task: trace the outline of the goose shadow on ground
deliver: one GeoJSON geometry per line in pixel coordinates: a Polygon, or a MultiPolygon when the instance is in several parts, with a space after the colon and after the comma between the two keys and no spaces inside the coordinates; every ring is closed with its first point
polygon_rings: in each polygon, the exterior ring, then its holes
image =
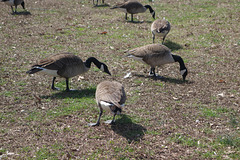
{"type": "Polygon", "coordinates": [[[86,88],[88,89],[77,90],[67,91],[69,92],[65,91],[55,91],[57,92],[50,95],[45,95],[40,97],[40,98],[45,99],[60,99],[69,98],[67,97],[72,98],[80,98],[85,97],[94,98],[95,96],[95,94],[96,88],[86,88]]]}
{"type": "Polygon", "coordinates": [[[195,82],[188,80],[183,81],[185,80],[182,79],[178,79],[166,77],[161,76],[157,76],[156,78],[152,76],[149,76],[137,74],[133,74],[133,76],[146,78],[150,78],[157,81],[161,81],[166,82],[178,84],[190,84],[195,82]]]}
{"type": "Polygon", "coordinates": [[[10,13],[13,15],[30,15],[32,14],[28,11],[20,11],[22,12],[10,13]]]}
{"type": "MultiPolygon", "coordinates": [[[[171,51],[175,51],[180,49],[184,49],[183,48],[180,44],[173,42],[169,40],[166,40],[164,43],[164,45],[171,49],[171,51]]],[[[167,39],[167,38],[166,37],[166,39],[167,39]]]]}
{"type": "Polygon", "coordinates": [[[110,7],[110,5],[108,4],[103,4],[99,5],[95,5],[92,7],[110,7]]]}
{"type": "Polygon", "coordinates": [[[146,23],[152,23],[152,21],[136,21],[126,20],[127,23],[139,24],[146,23]]]}
{"type": "Polygon", "coordinates": [[[128,116],[124,114],[120,114],[121,118],[116,120],[114,125],[111,126],[111,129],[117,134],[123,136],[130,144],[133,141],[139,141],[144,137],[145,133],[147,130],[146,128],[139,124],[134,123],[128,116]]]}

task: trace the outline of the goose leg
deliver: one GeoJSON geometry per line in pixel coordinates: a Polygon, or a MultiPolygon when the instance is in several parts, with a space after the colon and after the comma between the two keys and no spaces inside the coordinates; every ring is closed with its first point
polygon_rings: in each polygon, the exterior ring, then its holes
{"type": "Polygon", "coordinates": [[[13,7],[14,6],[11,6],[12,12],[13,13],[15,13],[13,7]]]}
{"type": "Polygon", "coordinates": [[[53,77],[51,89],[55,90],[59,90],[59,89],[54,87],[54,84],[56,77],[53,77]]]}
{"type": "Polygon", "coordinates": [[[69,78],[66,78],[66,91],[70,91],[69,86],[69,78]]]}
{"type": "Polygon", "coordinates": [[[154,66],[153,68],[152,66],[149,73],[150,76],[156,77],[155,70],[154,66]]]}
{"type": "Polygon", "coordinates": [[[125,20],[127,20],[127,13],[125,13],[125,20]]]}
{"type": "Polygon", "coordinates": [[[115,122],[115,118],[116,114],[115,112],[112,120],[108,120],[103,123],[107,124],[114,124],[115,122]]]}
{"type": "Polygon", "coordinates": [[[89,123],[88,126],[99,126],[100,122],[100,120],[103,110],[101,106],[99,106],[100,110],[98,119],[96,123],[89,123]]]}
{"type": "Polygon", "coordinates": [[[15,7],[15,13],[17,13],[17,4],[15,7]]]}
{"type": "Polygon", "coordinates": [[[166,36],[166,34],[163,38],[162,44],[163,44],[166,36]]]}
{"type": "Polygon", "coordinates": [[[152,31],[153,42],[154,44],[155,36],[155,35],[152,31]]]}
{"type": "Polygon", "coordinates": [[[25,5],[24,0],[21,4],[22,7],[25,11],[25,5]]]}
{"type": "Polygon", "coordinates": [[[131,14],[131,20],[133,23],[133,14],[131,14]]]}

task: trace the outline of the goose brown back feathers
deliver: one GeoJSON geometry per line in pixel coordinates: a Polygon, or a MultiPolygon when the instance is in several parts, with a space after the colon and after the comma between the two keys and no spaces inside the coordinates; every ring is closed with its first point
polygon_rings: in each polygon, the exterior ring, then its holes
{"type": "Polygon", "coordinates": [[[115,106],[120,108],[122,104],[124,104],[126,100],[126,96],[123,85],[118,82],[114,81],[113,82],[107,81],[103,81],[97,86],[96,95],[96,99],[97,103],[100,103],[100,101],[104,101],[105,102],[114,104],[115,106]]]}
{"type": "Polygon", "coordinates": [[[36,67],[36,66],[51,70],[58,70],[57,73],[59,76],[67,78],[70,78],[82,73],[86,72],[88,69],[84,64],[84,63],[79,57],[69,53],[58,53],[60,54],[55,54],[48,57],[40,61],[35,65],[31,67],[36,67]]]}

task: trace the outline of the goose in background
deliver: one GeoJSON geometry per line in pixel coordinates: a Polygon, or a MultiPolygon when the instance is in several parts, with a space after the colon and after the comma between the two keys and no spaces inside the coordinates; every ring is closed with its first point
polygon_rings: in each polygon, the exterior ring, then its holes
{"type": "Polygon", "coordinates": [[[163,37],[162,43],[163,45],[166,36],[169,32],[171,28],[171,26],[169,22],[164,18],[162,19],[158,19],[153,22],[151,26],[151,30],[153,39],[153,42],[154,44],[155,36],[157,36],[163,37]]]}
{"type": "Polygon", "coordinates": [[[116,115],[121,113],[123,107],[126,100],[126,93],[125,93],[123,85],[116,81],[104,81],[97,85],[97,87],[95,97],[96,97],[96,101],[100,111],[98,119],[96,123],[90,123],[87,125],[92,126],[98,126],[100,123],[100,119],[104,110],[111,111],[114,115],[112,120],[109,120],[104,123],[111,124],[113,124],[115,121],[115,117],[116,115]]]}
{"type": "Polygon", "coordinates": [[[73,77],[77,75],[82,74],[86,72],[90,69],[91,65],[91,63],[94,63],[99,69],[108,74],[111,75],[106,64],[99,62],[96,58],[92,57],[88,58],[84,63],[78,56],[75,56],[74,54],[68,53],[62,53],[58,54],[55,54],[48,57],[42,60],[41,60],[36,64],[31,67],[33,68],[26,72],[28,74],[33,74],[38,72],[40,73],[44,73],[53,76],[52,85],[51,89],[55,90],[59,89],[54,87],[54,84],[56,77],[62,77],[66,79],[66,91],[69,91],[69,78],[73,77]]]}
{"type": "Polygon", "coordinates": [[[125,16],[126,21],[127,19],[127,13],[131,14],[131,20],[133,23],[133,14],[142,13],[146,11],[148,8],[153,18],[155,19],[155,12],[150,5],[147,5],[143,6],[140,2],[131,0],[127,1],[126,1],[122,3],[116,5],[109,9],[119,9],[125,13],[126,13],[125,16]]]}
{"type": "Polygon", "coordinates": [[[1,2],[5,2],[5,4],[6,4],[10,6],[11,6],[12,11],[13,13],[17,13],[17,6],[21,4],[22,7],[25,11],[25,4],[23,0],[1,0],[1,2]],[[15,10],[14,12],[13,6],[15,6],[15,10]]]}
{"type": "Polygon", "coordinates": [[[180,56],[172,54],[170,49],[167,47],[161,44],[150,44],[145,46],[144,46],[133,49],[127,52],[129,53],[127,56],[141,61],[151,66],[150,72],[150,76],[152,76],[156,77],[155,71],[155,67],[157,66],[161,66],[165,64],[171,63],[178,62],[180,66],[180,72],[183,78],[184,81],[188,73],[187,67],[186,69],[183,59],[180,56]]]}
{"type": "MultiPolygon", "coordinates": [[[[98,0],[97,1],[96,5],[95,2],[95,0],[93,0],[93,4],[94,6],[98,6],[98,0]]],[[[104,0],[102,0],[102,5],[103,3],[104,5],[104,0]]],[[[101,1],[101,0],[100,0],[100,1],[101,1]]]]}

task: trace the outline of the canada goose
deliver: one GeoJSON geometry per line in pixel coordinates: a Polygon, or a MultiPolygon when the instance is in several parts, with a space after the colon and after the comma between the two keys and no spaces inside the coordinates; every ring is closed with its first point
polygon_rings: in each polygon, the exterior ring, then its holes
{"type": "Polygon", "coordinates": [[[131,20],[133,23],[133,14],[142,13],[146,11],[148,8],[153,18],[155,19],[155,12],[150,5],[147,5],[143,6],[140,2],[131,0],[129,1],[125,1],[124,3],[118,4],[112,7],[111,9],[116,9],[116,8],[121,10],[122,11],[126,13],[125,16],[126,21],[127,19],[127,13],[131,14],[131,20]]]}
{"type": "MultiPolygon", "coordinates": [[[[97,4],[95,5],[95,0],[93,0],[93,5],[97,6],[98,6],[98,0],[97,0],[97,4]]],[[[104,3],[104,0],[102,0],[102,3],[104,3]]]]}
{"type": "Polygon", "coordinates": [[[5,2],[5,4],[6,4],[10,6],[11,6],[12,11],[13,13],[17,13],[17,6],[21,4],[22,7],[25,11],[25,4],[23,0],[1,0],[1,2],[5,2]],[[15,6],[15,10],[14,12],[13,6],[15,6]]]}
{"type": "Polygon", "coordinates": [[[84,63],[78,56],[76,56],[70,53],[61,53],[59,54],[55,54],[48,57],[42,60],[38,63],[32,66],[32,69],[31,69],[25,73],[32,74],[33,74],[37,72],[40,72],[53,76],[52,85],[51,89],[55,90],[59,90],[58,89],[54,87],[54,82],[57,76],[66,78],[66,91],[69,91],[69,78],[73,77],[77,75],[82,74],[86,72],[90,69],[92,61],[100,70],[101,70],[111,75],[109,71],[107,66],[103,63],[99,62],[96,58],[92,57],[88,58],[84,63]]]}
{"type": "Polygon", "coordinates": [[[159,36],[163,37],[162,45],[164,41],[166,36],[169,32],[171,28],[171,26],[169,22],[164,18],[162,19],[158,19],[153,22],[151,26],[151,30],[153,39],[153,43],[154,43],[155,37],[155,35],[159,35],[159,36]]]}
{"type": "Polygon", "coordinates": [[[87,125],[92,126],[97,126],[100,124],[100,120],[103,110],[107,110],[112,112],[114,115],[112,120],[109,120],[104,123],[111,124],[112,124],[115,122],[115,118],[116,114],[120,114],[122,110],[122,106],[123,107],[126,100],[126,96],[123,85],[118,82],[114,81],[104,81],[97,85],[97,87],[95,97],[96,97],[96,101],[100,111],[98,119],[96,123],[90,123],[87,125]]]}
{"type": "Polygon", "coordinates": [[[155,71],[155,67],[170,63],[178,62],[180,65],[180,72],[183,78],[184,81],[188,73],[187,68],[186,68],[183,60],[180,56],[172,54],[170,49],[167,47],[161,44],[151,44],[144,46],[133,49],[127,52],[130,54],[126,56],[129,57],[139,60],[151,66],[150,72],[150,76],[152,76],[156,77],[155,71]]]}

